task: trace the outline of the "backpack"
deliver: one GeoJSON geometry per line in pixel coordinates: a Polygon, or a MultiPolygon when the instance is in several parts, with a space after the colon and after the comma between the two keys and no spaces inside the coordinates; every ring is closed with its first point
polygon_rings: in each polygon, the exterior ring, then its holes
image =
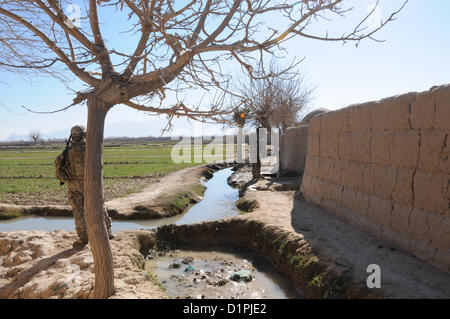
{"type": "Polygon", "coordinates": [[[71,180],[72,176],[70,169],[67,164],[67,159],[69,148],[69,144],[71,139],[70,136],[63,151],[56,159],[54,163],[55,169],[56,167],[56,173],[55,171],[56,176],[60,182],[60,186],[61,186],[66,182],[70,180],[71,180]]]}

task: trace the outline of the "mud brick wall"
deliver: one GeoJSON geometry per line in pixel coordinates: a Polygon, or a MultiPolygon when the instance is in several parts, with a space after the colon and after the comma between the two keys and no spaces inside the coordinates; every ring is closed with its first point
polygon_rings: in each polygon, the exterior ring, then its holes
{"type": "Polygon", "coordinates": [[[311,122],[309,127],[306,163],[301,189],[307,200],[331,210],[335,214],[380,238],[384,239],[446,271],[450,271],[450,90],[450,84],[421,93],[411,93],[384,99],[380,101],[356,105],[317,116],[311,122]]]}
{"type": "Polygon", "coordinates": [[[308,125],[303,126],[288,128],[284,133],[280,135],[280,148],[281,152],[280,161],[280,176],[299,176],[303,174],[305,165],[307,147],[308,131],[308,125]]]}

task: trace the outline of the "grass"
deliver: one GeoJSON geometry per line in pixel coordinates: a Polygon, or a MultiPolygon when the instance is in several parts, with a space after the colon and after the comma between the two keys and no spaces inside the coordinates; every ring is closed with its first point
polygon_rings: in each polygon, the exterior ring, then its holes
{"type": "Polygon", "coordinates": [[[156,286],[158,286],[161,290],[169,299],[172,298],[168,295],[167,291],[160,281],[157,275],[158,274],[154,274],[150,271],[146,271],[149,276],[149,280],[156,286]]]}
{"type": "Polygon", "coordinates": [[[289,235],[288,232],[284,231],[282,231],[282,232],[277,238],[273,240],[272,244],[275,245],[279,242],[284,238],[285,238],[289,235]]]}
{"type": "Polygon", "coordinates": [[[282,255],[287,245],[288,245],[290,241],[291,240],[287,239],[280,245],[279,250],[279,254],[282,255]]]}
{"type": "Polygon", "coordinates": [[[299,254],[295,255],[287,254],[287,257],[289,261],[294,267],[299,268],[304,267],[311,258],[309,257],[312,257],[305,254],[299,254]]]}
{"type": "Polygon", "coordinates": [[[16,218],[23,216],[23,214],[19,211],[0,211],[0,220],[6,220],[16,218]]]}
{"type": "Polygon", "coordinates": [[[320,274],[316,274],[313,278],[308,284],[309,287],[313,287],[317,289],[323,288],[324,284],[324,277],[325,273],[318,273],[320,274]]]}
{"type": "MultiPolygon", "coordinates": [[[[65,146],[61,144],[43,147],[13,148],[8,149],[4,148],[0,150],[0,202],[15,204],[67,204],[67,186],[60,187],[55,175],[54,161],[65,146]]],[[[151,183],[154,179],[184,168],[199,165],[205,161],[198,157],[194,157],[195,149],[199,149],[198,145],[191,149],[191,163],[175,163],[171,157],[173,145],[165,143],[133,144],[110,144],[106,143],[104,149],[104,188],[106,200],[127,195],[141,190],[151,183]]]]}
{"type": "Polygon", "coordinates": [[[236,201],[236,206],[239,210],[241,215],[242,214],[245,214],[251,212],[256,208],[258,207],[258,202],[255,200],[248,200],[244,198],[242,198],[236,201]]]}
{"type": "Polygon", "coordinates": [[[179,214],[185,211],[185,210],[191,203],[195,203],[198,197],[203,195],[206,187],[200,184],[190,185],[189,187],[185,187],[181,190],[173,195],[167,196],[162,196],[154,200],[158,203],[173,215],[179,214]]]}

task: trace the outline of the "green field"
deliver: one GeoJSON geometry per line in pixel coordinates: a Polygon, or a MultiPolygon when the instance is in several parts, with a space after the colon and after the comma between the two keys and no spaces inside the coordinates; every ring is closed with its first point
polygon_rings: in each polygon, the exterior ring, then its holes
{"type": "MultiPolygon", "coordinates": [[[[20,148],[11,148],[3,147],[0,151],[0,203],[41,205],[46,204],[67,204],[67,189],[66,185],[60,187],[55,175],[54,160],[64,148],[63,144],[20,148]]],[[[193,162],[195,150],[199,150],[200,146],[191,149],[192,161],[188,163],[173,163],[171,156],[173,144],[168,143],[130,144],[122,144],[106,143],[104,149],[104,187],[106,200],[140,191],[156,179],[171,172],[188,167],[200,165],[201,157],[195,157],[197,163],[193,162]]],[[[219,157],[210,159],[220,160],[219,157]]]]}

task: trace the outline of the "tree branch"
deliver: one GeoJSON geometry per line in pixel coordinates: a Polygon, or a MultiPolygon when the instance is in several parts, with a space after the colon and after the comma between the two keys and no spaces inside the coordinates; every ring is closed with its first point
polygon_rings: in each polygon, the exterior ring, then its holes
{"type": "Polygon", "coordinates": [[[9,11],[0,8],[0,13],[11,18],[20,23],[32,32],[42,40],[61,60],[75,75],[85,82],[93,86],[97,86],[99,84],[99,80],[91,76],[86,72],[79,68],[77,66],[74,62],[70,61],[63,51],[59,48],[43,33],[26,20],[9,11]]]}

